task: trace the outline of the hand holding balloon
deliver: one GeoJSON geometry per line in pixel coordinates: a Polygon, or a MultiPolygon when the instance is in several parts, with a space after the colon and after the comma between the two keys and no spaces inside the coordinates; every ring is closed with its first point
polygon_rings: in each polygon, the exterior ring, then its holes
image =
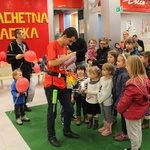
{"type": "Polygon", "coordinates": [[[71,64],[76,61],[76,56],[73,56],[67,60],[63,63],[62,62],[61,66],[67,66],[71,64]]]}
{"type": "Polygon", "coordinates": [[[30,50],[29,50],[25,52],[24,55],[25,60],[29,62],[32,62],[36,60],[36,53],[34,51],[30,50]]]}
{"type": "Polygon", "coordinates": [[[40,71],[40,67],[37,63],[36,65],[34,65],[33,69],[35,73],[39,73],[40,71]]]}
{"type": "Polygon", "coordinates": [[[16,88],[19,93],[24,92],[28,89],[29,85],[29,81],[24,77],[20,78],[19,78],[16,83],[16,88]]]}

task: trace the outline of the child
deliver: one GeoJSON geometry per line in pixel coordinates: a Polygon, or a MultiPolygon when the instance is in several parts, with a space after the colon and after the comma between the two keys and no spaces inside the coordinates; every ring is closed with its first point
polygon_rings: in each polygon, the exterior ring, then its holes
{"type": "Polygon", "coordinates": [[[139,55],[139,54],[136,44],[137,46],[137,43],[134,39],[133,37],[128,37],[125,42],[126,49],[123,51],[129,53],[131,55],[139,55]]]}
{"type": "Polygon", "coordinates": [[[76,121],[76,125],[81,125],[81,108],[83,108],[84,122],[84,123],[88,123],[87,112],[86,108],[87,104],[85,98],[86,97],[84,93],[82,92],[81,91],[81,82],[85,80],[86,78],[85,76],[84,78],[85,70],[85,66],[83,65],[78,65],[76,68],[76,69],[78,80],[77,84],[73,87],[72,94],[72,102],[76,102],[76,114],[77,118],[76,121]]]}
{"type": "MultiPolygon", "coordinates": [[[[117,59],[117,66],[113,79],[113,92],[112,90],[113,96],[113,107],[114,111],[113,118],[113,123],[116,123],[117,121],[117,111],[116,109],[121,96],[125,87],[126,82],[129,78],[129,76],[126,69],[126,62],[128,56],[130,56],[126,53],[122,53],[124,54],[120,54],[117,59]]],[[[127,135],[127,133],[125,119],[122,115],[121,118],[122,129],[121,132],[118,133],[113,135],[115,139],[115,140],[120,141],[128,140],[129,139],[127,135]]]]}
{"type": "Polygon", "coordinates": [[[95,39],[90,39],[88,43],[89,45],[89,47],[87,51],[87,59],[89,59],[93,61],[94,60],[96,60],[97,53],[97,49],[96,45],[97,43],[95,39]]]}
{"type": "Polygon", "coordinates": [[[146,75],[145,69],[142,62],[138,56],[130,56],[127,60],[127,70],[129,74],[130,78],[127,82],[126,85],[125,89],[121,98],[119,102],[117,107],[117,111],[122,114],[125,118],[126,123],[127,127],[128,135],[130,139],[131,143],[131,148],[127,148],[124,150],[140,150],[141,145],[142,141],[141,121],[141,119],[145,114],[147,111],[149,106],[149,102],[148,99],[144,98],[144,93],[147,94],[148,94],[148,89],[147,91],[148,83],[148,79],[146,75]]]}
{"type": "MultiPolygon", "coordinates": [[[[146,70],[146,73],[149,79],[150,79],[150,52],[148,51],[144,52],[142,52],[140,53],[140,57],[143,63],[146,70]]],[[[150,127],[149,123],[150,117],[150,106],[147,112],[144,117],[144,119],[142,125],[142,129],[145,129],[150,127]]]]}
{"type": "Polygon", "coordinates": [[[106,136],[107,136],[112,133],[112,102],[113,104],[112,95],[112,89],[113,85],[112,76],[114,69],[114,65],[113,65],[109,63],[105,63],[104,65],[103,63],[102,70],[102,75],[103,75],[100,80],[100,92],[98,94],[98,101],[101,106],[101,108],[104,118],[104,123],[103,127],[98,130],[100,133],[101,131],[101,135],[106,136]]]}
{"type": "Polygon", "coordinates": [[[115,50],[110,50],[109,52],[108,50],[107,58],[107,62],[113,64],[115,67],[116,65],[118,54],[119,53],[115,50]]]}
{"type": "Polygon", "coordinates": [[[88,75],[90,77],[81,83],[82,91],[83,89],[86,95],[87,106],[87,110],[89,122],[87,127],[89,130],[92,126],[93,124],[93,129],[97,129],[98,127],[98,121],[100,112],[100,108],[98,102],[97,94],[99,91],[100,86],[98,85],[100,85],[100,81],[101,71],[97,66],[92,66],[94,67],[90,67],[88,71],[89,72],[88,75]],[[94,126],[93,123],[93,117],[94,119],[94,126]],[[86,88],[87,85],[87,90],[86,88]]]}
{"type": "Polygon", "coordinates": [[[22,121],[29,121],[31,120],[27,117],[26,117],[24,109],[25,97],[27,93],[26,94],[26,90],[24,93],[19,93],[16,88],[16,83],[18,79],[22,77],[22,73],[20,69],[15,69],[17,70],[14,70],[12,75],[14,80],[11,86],[11,93],[13,97],[14,106],[16,119],[16,123],[19,125],[22,125],[23,124],[22,121]]]}
{"type": "Polygon", "coordinates": [[[122,50],[120,44],[116,42],[114,45],[115,51],[116,49],[118,53],[121,54],[122,52],[122,50]]]}

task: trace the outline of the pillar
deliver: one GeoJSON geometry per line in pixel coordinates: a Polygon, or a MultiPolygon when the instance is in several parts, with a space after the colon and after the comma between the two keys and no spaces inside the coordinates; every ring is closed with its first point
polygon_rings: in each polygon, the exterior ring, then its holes
{"type": "Polygon", "coordinates": [[[53,0],[47,0],[48,12],[48,22],[49,36],[49,41],[53,41],[55,39],[54,36],[55,38],[54,33],[54,13],[53,4],[53,0]]]}
{"type": "Polygon", "coordinates": [[[112,42],[111,40],[110,47],[113,48],[115,42],[119,42],[120,44],[121,38],[121,14],[118,12],[116,12],[116,7],[120,6],[120,0],[101,0],[101,8],[102,24],[102,35],[107,37],[111,38],[112,42]]]}

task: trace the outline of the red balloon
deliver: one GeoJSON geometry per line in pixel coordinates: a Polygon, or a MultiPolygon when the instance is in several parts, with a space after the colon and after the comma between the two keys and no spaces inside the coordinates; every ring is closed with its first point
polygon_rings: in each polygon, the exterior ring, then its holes
{"type": "Polygon", "coordinates": [[[36,53],[34,51],[30,50],[26,52],[25,51],[24,56],[25,60],[29,62],[34,62],[36,58],[36,53]]]}
{"type": "Polygon", "coordinates": [[[24,77],[20,78],[19,78],[16,83],[16,88],[18,92],[22,92],[26,91],[29,87],[29,83],[28,79],[27,79],[24,77]]]}
{"type": "Polygon", "coordinates": [[[6,59],[6,53],[3,51],[1,51],[0,54],[0,60],[1,60],[5,61],[6,59]]]}
{"type": "Polygon", "coordinates": [[[39,73],[40,71],[40,66],[36,64],[37,65],[34,65],[33,69],[35,73],[39,73]]]}

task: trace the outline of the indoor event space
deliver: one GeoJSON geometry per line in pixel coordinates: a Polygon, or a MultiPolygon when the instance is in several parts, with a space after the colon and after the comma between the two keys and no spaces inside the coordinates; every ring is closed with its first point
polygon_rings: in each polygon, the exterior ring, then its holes
{"type": "Polygon", "coordinates": [[[0,98],[0,150],[77,150],[145,150],[150,150],[149,138],[150,136],[150,14],[150,0],[47,0],[9,0],[5,1],[0,1],[0,98]]]}

